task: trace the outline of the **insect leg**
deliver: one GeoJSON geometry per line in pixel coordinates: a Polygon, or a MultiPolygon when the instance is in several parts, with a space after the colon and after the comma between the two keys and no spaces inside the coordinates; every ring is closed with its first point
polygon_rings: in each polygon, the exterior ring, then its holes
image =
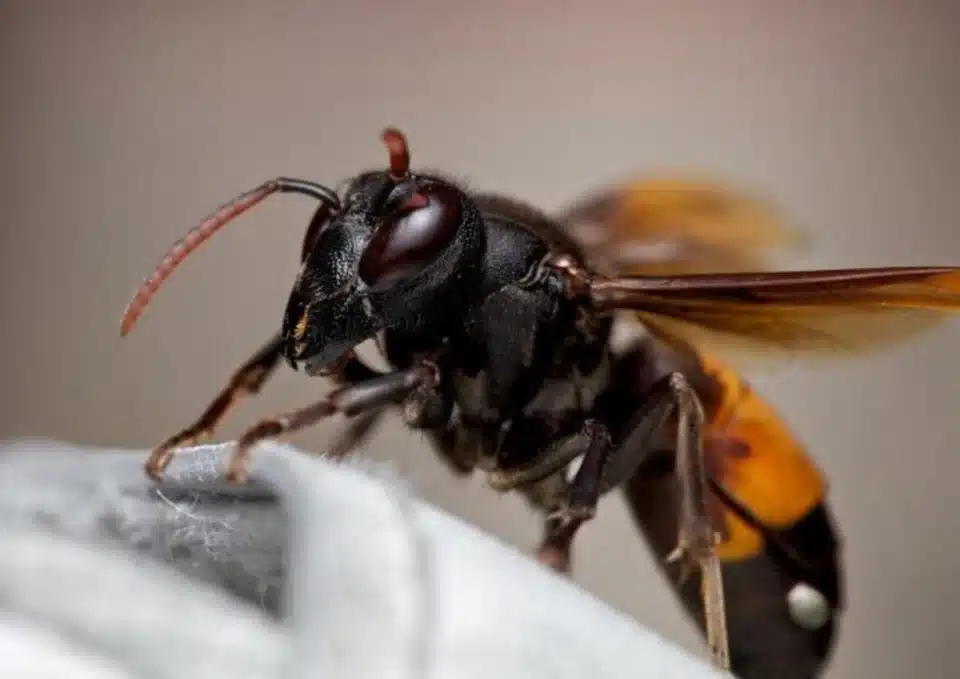
{"type": "Polygon", "coordinates": [[[505,492],[540,482],[549,477],[564,470],[568,465],[582,455],[590,446],[595,434],[596,422],[590,419],[572,433],[560,437],[528,462],[504,468],[495,468],[488,473],[488,485],[500,492],[505,492]]]}
{"type": "MultiPolygon", "coordinates": [[[[423,429],[434,442],[442,459],[450,464],[456,473],[463,474],[467,471],[457,467],[454,460],[449,460],[444,446],[448,444],[449,430],[436,431],[446,425],[449,412],[444,410],[447,406],[445,399],[434,392],[432,387],[425,387],[422,394],[418,388],[403,401],[403,420],[410,428],[423,429]]],[[[327,451],[325,456],[338,458],[348,455],[368,439],[373,430],[387,412],[386,406],[378,409],[360,414],[351,420],[337,439],[327,451]]]]}
{"type": "Polygon", "coordinates": [[[545,536],[536,553],[537,560],[561,573],[569,573],[573,540],[580,527],[594,517],[601,492],[600,483],[604,467],[610,455],[612,444],[608,429],[595,419],[586,421],[583,433],[588,437],[589,443],[579,468],[567,491],[567,500],[564,506],[550,515],[547,520],[545,536]]]}
{"type": "Polygon", "coordinates": [[[654,384],[623,443],[617,449],[604,469],[600,492],[604,493],[625,482],[649,456],[652,447],[648,443],[672,414],[676,414],[676,471],[680,495],[678,544],[667,560],[676,561],[685,558],[700,568],[703,575],[702,588],[708,643],[714,664],[729,670],[729,647],[720,564],[714,550],[717,539],[706,501],[707,479],[703,456],[702,430],[704,422],[704,413],[698,396],[681,373],[673,373],[654,384]]]}
{"type": "Polygon", "coordinates": [[[265,344],[244,364],[234,372],[227,385],[194,423],[169,438],[153,449],[145,465],[146,472],[152,478],[157,479],[170,463],[176,448],[201,442],[209,437],[238,399],[244,396],[256,394],[278,365],[282,352],[282,342],[279,332],[265,344]]]}
{"type": "MultiPolygon", "coordinates": [[[[424,429],[431,433],[436,429],[443,429],[448,423],[454,405],[450,395],[431,382],[419,386],[403,398],[402,413],[404,422],[410,427],[416,429],[424,429]]],[[[387,411],[385,406],[358,415],[351,420],[331,447],[325,454],[329,457],[342,457],[349,454],[366,440],[387,411]]],[[[382,374],[357,361],[361,367],[346,366],[348,369],[339,373],[336,378],[340,384],[358,384],[382,374]]]]}
{"type": "Polygon", "coordinates": [[[363,413],[351,420],[326,452],[326,457],[340,458],[350,454],[366,441],[384,414],[383,408],[363,413]]]}
{"type": "Polygon", "coordinates": [[[437,384],[440,375],[433,363],[423,363],[406,370],[387,373],[363,382],[338,388],[329,393],[321,401],[301,409],[263,420],[252,427],[240,438],[230,459],[226,476],[228,480],[243,483],[247,479],[249,450],[261,441],[301,430],[325,418],[337,413],[350,417],[394,403],[424,384],[437,384]]]}
{"type": "MultiPolygon", "coordinates": [[[[326,457],[340,458],[350,454],[367,439],[384,414],[384,408],[378,408],[361,414],[349,421],[344,429],[326,452],[326,457]]],[[[357,385],[385,374],[371,368],[355,355],[338,369],[332,377],[339,386],[357,385]]]]}
{"type": "MultiPolygon", "coordinates": [[[[615,450],[606,459],[602,469],[587,463],[586,456],[575,478],[586,479],[583,475],[590,471],[601,476],[594,480],[597,495],[602,496],[626,481],[653,451],[649,443],[660,431],[676,408],[676,401],[668,378],[664,378],[654,384],[625,428],[626,433],[615,450]]],[[[537,552],[537,559],[561,572],[569,572],[573,539],[576,528],[571,525],[563,525],[555,512],[547,518],[544,527],[544,538],[537,552]]],[[[570,459],[563,459],[563,466],[569,463],[570,459]]],[[[573,492],[568,488],[566,494],[573,492]]]]}
{"type": "Polygon", "coordinates": [[[677,399],[677,473],[681,496],[678,548],[668,558],[676,560],[686,555],[700,567],[702,574],[701,595],[703,599],[708,645],[713,663],[725,671],[730,669],[729,645],[723,589],[721,565],[714,549],[717,542],[717,535],[712,524],[706,500],[707,478],[703,456],[702,431],[704,420],[704,413],[698,397],[679,372],[668,377],[677,399]]]}

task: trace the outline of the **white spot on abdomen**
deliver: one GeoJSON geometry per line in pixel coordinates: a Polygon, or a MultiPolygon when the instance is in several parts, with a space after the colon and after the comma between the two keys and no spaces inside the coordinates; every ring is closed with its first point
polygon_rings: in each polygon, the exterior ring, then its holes
{"type": "Polygon", "coordinates": [[[831,616],[831,607],[825,596],[810,585],[801,582],[795,585],[787,594],[787,602],[790,615],[794,622],[805,629],[814,630],[822,628],[829,620],[831,616]]]}

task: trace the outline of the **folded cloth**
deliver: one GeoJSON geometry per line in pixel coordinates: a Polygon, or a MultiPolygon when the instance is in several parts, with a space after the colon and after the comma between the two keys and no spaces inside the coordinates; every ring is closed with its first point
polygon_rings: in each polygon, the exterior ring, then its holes
{"type": "Polygon", "coordinates": [[[318,677],[326,679],[515,679],[715,678],[723,675],[503,542],[422,501],[388,469],[359,460],[334,464],[281,444],[262,445],[254,451],[250,482],[241,488],[224,483],[219,476],[227,445],[197,447],[178,454],[163,485],[149,484],[142,471],[144,451],[83,447],[55,441],[15,440],[0,447],[0,677],[147,678],[164,679],[318,677]]]}

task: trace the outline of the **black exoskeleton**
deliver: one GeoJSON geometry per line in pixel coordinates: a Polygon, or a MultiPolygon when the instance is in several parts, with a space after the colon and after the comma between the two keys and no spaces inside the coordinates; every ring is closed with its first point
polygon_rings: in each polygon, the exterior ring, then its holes
{"type": "MultiPolygon", "coordinates": [[[[503,196],[475,195],[441,175],[411,171],[406,140],[397,130],[387,130],[382,137],[390,152],[390,169],[359,174],[338,193],[318,184],[284,177],[268,182],[223,206],[177,244],[129,305],[122,329],[127,332],[160,284],[189,253],[230,220],[275,192],[303,193],[320,200],[301,247],[301,265],[278,332],[240,371],[196,423],[157,447],[146,464],[149,475],[159,477],[177,447],[208,436],[240,394],[256,392],[281,359],[311,375],[331,376],[342,385],[317,404],[258,423],[239,439],[227,473],[235,481],[246,480],[248,450],[262,439],[292,432],[335,413],[359,417],[336,452],[343,455],[355,446],[386,406],[400,405],[407,424],[428,431],[442,456],[458,470],[484,469],[497,490],[519,489],[548,516],[539,559],[560,571],[568,571],[572,541],[579,526],[593,516],[599,497],[625,481],[666,442],[663,424],[676,414],[677,471],[684,481],[676,548],[697,563],[709,567],[714,537],[704,502],[704,476],[699,448],[703,409],[682,368],[649,354],[642,363],[649,373],[643,382],[616,377],[625,370],[610,346],[613,317],[591,307],[586,262],[574,243],[545,214],[503,196]],[[394,370],[383,375],[364,364],[353,349],[373,337],[394,370]],[[576,460],[580,466],[571,479],[567,471],[576,460]]],[[[717,663],[728,664],[716,562],[705,570],[717,592],[709,638],[717,663]]]]}
{"type": "Polygon", "coordinates": [[[624,482],[660,449],[680,445],[678,472],[684,479],[678,549],[701,563],[709,558],[714,539],[704,503],[704,477],[700,452],[701,398],[688,383],[695,366],[666,356],[655,343],[639,343],[624,357],[616,357],[610,342],[614,318],[590,305],[588,265],[576,244],[544,213],[504,196],[470,193],[454,181],[434,173],[411,171],[406,139],[392,128],[382,135],[391,159],[388,170],[363,172],[346,183],[340,194],[313,182],[284,178],[272,180],[223,206],[177,244],[127,308],[122,331],[128,331],[162,281],[194,249],[227,222],[275,192],[302,193],[320,201],[302,242],[301,263],[278,333],[240,370],[197,422],[156,448],[147,463],[147,473],[156,478],[168,464],[174,449],[209,435],[240,394],[256,392],[281,359],[309,374],[333,377],[342,386],[315,405],[258,423],[239,440],[228,471],[229,479],[244,481],[249,451],[258,441],[298,430],[334,413],[358,417],[335,452],[342,455],[352,449],[386,406],[400,405],[406,423],[429,433],[443,457],[458,471],[485,470],[492,486],[502,491],[518,489],[548,514],[547,533],[538,556],[556,569],[568,570],[571,544],[577,528],[593,515],[599,496],[624,482]],[[395,370],[384,375],[362,363],[354,348],[372,337],[395,370]],[[638,351],[647,352],[641,363],[648,374],[638,381],[633,365],[638,351]],[[675,432],[666,436],[664,424],[675,414],[675,432]],[[567,472],[576,461],[580,465],[572,480],[567,472]]]}
{"type": "MultiPolygon", "coordinates": [[[[476,193],[438,173],[412,171],[404,135],[391,128],[382,135],[390,156],[389,168],[355,175],[339,192],[309,181],[282,177],[268,181],[221,207],[174,246],[129,304],[120,329],[126,335],[161,284],[187,255],[228,222],[274,193],[299,193],[319,201],[301,246],[301,264],[277,333],[239,370],[196,422],[155,448],[145,466],[150,477],[159,478],[177,448],[208,437],[240,396],[256,393],[281,361],[310,375],[331,377],[338,386],[315,404],[259,422],[239,438],[226,474],[238,483],[246,480],[249,452],[260,441],[296,431],[337,413],[351,418],[346,432],[328,454],[341,457],[355,449],[383,413],[399,408],[405,423],[426,433],[443,459],[459,473],[483,470],[494,489],[520,491],[547,517],[538,559],[558,571],[569,572],[573,540],[580,526],[593,517],[600,496],[624,487],[630,507],[658,556],[698,568],[701,576],[682,589],[683,601],[705,629],[713,661],[722,668],[732,663],[740,676],[808,679],[818,674],[834,637],[829,615],[840,608],[839,568],[833,528],[822,505],[804,509],[804,521],[781,527],[755,517],[723,488],[724,474],[737,474],[738,441],[719,437],[704,442],[705,423],[722,429],[725,386],[706,370],[696,349],[666,340],[656,323],[637,323],[626,342],[617,336],[617,312],[652,315],[736,334],[815,344],[820,337],[797,321],[805,312],[926,309],[960,310],[960,269],[943,267],[890,267],[883,269],[670,276],[633,275],[611,270],[580,248],[560,222],[507,196],[476,193]],[[760,545],[749,559],[728,562],[727,581],[737,607],[727,617],[716,546],[718,502],[739,518],[760,545]],[[786,596],[800,585],[817,590],[826,621],[800,624],[790,619],[786,596]],[[384,373],[365,364],[355,349],[373,339],[391,368],[384,373]]],[[[762,494],[777,494],[800,466],[780,468],[762,494]]],[[[764,460],[783,461],[773,446],[764,460]]],[[[751,435],[763,446],[763,433],[751,435]]]]}

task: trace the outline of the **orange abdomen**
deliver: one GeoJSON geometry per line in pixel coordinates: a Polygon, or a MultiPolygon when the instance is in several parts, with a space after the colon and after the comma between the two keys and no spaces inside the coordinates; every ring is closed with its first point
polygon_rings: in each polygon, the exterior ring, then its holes
{"type": "MultiPolygon", "coordinates": [[[[732,499],[759,524],[774,531],[784,531],[805,517],[825,499],[827,485],[824,476],[792,434],[779,414],[730,368],[707,357],[701,357],[703,368],[719,388],[719,400],[708,412],[704,451],[711,478],[732,499]]],[[[725,561],[743,560],[762,552],[764,539],[760,531],[718,498],[714,508],[722,517],[725,539],[717,548],[718,555],[725,561]]]]}
{"type": "MultiPolygon", "coordinates": [[[[733,673],[741,679],[814,679],[821,675],[834,644],[838,616],[843,606],[843,568],[838,536],[826,496],[827,481],[778,413],[729,367],[699,353],[696,367],[687,367],[692,382],[701,385],[706,417],[703,452],[711,486],[707,495],[711,513],[725,537],[716,549],[721,565],[733,673]]],[[[680,495],[674,467],[657,463],[640,470],[623,488],[629,509],[684,607],[703,632],[704,616],[699,577],[683,577],[682,567],[662,562],[676,545],[680,495]]]]}

